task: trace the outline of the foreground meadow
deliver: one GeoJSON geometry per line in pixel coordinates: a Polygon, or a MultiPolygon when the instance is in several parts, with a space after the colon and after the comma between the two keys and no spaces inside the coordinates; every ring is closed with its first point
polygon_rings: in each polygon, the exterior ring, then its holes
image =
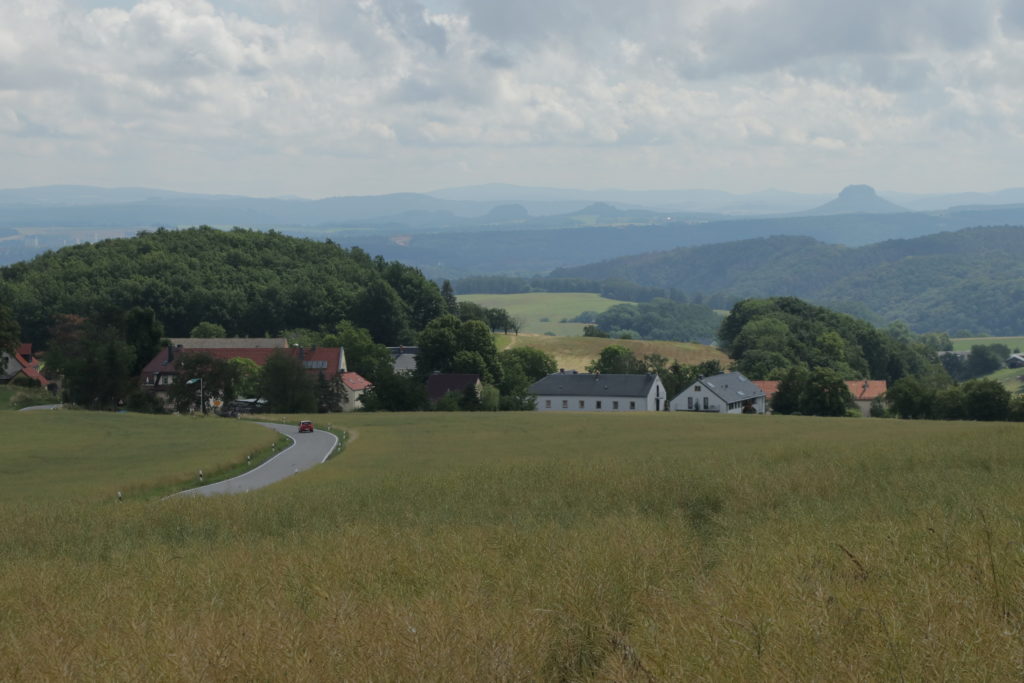
{"type": "Polygon", "coordinates": [[[203,469],[207,478],[235,463],[243,462],[247,454],[257,455],[279,440],[277,433],[254,424],[216,418],[196,418],[69,410],[0,413],[0,501],[49,505],[66,500],[114,501],[119,490],[130,496],[153,490],[158,496],[161,488],[183,483],[193,485],[197,471],[203,469]]]}
{"type": "Polygon", "coordinates": [[[1024,673],[1024,464],[1019,456],[1022,425],[676,414],[379,414],[345,416],[345,427],[358,438],[330,462],[265,490],[234,497],[107,504],[53,500],[0,506],[0,679],[483,680],[680,680],[1019,679],[1024,673]]]}

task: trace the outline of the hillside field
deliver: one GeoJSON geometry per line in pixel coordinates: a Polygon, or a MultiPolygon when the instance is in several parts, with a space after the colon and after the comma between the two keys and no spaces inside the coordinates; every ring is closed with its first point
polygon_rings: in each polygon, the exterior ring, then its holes
{"type": "Polygon", "coordinates": [[[110,504],[68,499],[66,486],[43,486],[58,470],[39,471],[39,494],[0,504],[0,679],[77,680],[766,680],[1017,680],[1024,661],[1024,461],[1016,455],[1024,430],[1020,424],[669,414],[420,413],[347,415],[343,421],[360,437],[335,459],[269,488],[240,496],[110,504]]]}
{"type": "Polygon", "coordinates": [[[730,360],[723,352],[714,347],[694,343],[682,342],[635,340],[625,340],[591,337],[554,337],[543,335],[521,334],[517,335],[496,335],[496,341],[499,351],[518,346],[526,346],[541,349],[554,357],[559,368],[584,372],[586,365],[595,359],[606,346],[619,345],[627,347],[640,359],[645,355],[656,353],[685,365],[695,365],[706,360],[719,360],[724,368],[730,360]]]}
{"type": "Polygon", "coordinates": [[[1000,343],[1005,345],[1013,351],[1015,349],[1024,349],[1024,337],[1017,336],[1015,337],[986,337],[952,338],[953,350],[960,351],[969,351],[973,345],[984,345],[1000,343]]]}
{"type": "Polygon", "coordinates": [[[3,446],[0,450],[0,500],[28,504],[67,500],[114,501],[118,490],[129,496],[146,489],[192,481],[201,468],[208,480],[219,470],[268,448],[277,441],[277,433],[254,424],[225,419],[61,410],[57,411],[0,412],[0,432],[3,436],[3,446]]]}
{"type": "Polygon", "coordinates": [[[581,323],[563,323],[558,321],[574,318],[585,311],[603,312],[614,305],[627,302],[605,298],[595,293],[556,293],[535,292],[515,294],[475,294],[461,295],[457,298],[492,308],[505,308],[512,316],[519,317],[524,323],[520,333],[537,334],[551,333],[561,336],[581,336],[585,325],[581,323]]]}

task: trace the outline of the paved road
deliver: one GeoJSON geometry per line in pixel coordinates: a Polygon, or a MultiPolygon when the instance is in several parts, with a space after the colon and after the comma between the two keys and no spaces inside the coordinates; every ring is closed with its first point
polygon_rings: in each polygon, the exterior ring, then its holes
{"type": "Polygon", "coordinates": [[[186,490],[174,495],[203,495],[208,496],[224,493],[242,493],[269,485],[301,471],[326,461],[338,443],[338,438],[329,432],[317,430],[312,433],[298,434],[296,424],[283,424],[263,422],[258,424],[277,430],[294,441],[292,445],[261,465],[238,477],[193,489],[186,490]]]}
{"type": "Polygon", "coordinates": [[[31,406],[24,408],[20,409],[20,411],[29,411],[52,410],[63,409],[63,404],[48,404],[44,405],[31,406]]]}

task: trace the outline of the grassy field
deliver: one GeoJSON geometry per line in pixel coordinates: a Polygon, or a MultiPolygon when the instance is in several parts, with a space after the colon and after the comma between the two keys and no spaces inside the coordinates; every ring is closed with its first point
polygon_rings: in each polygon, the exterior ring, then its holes
{"type": "Polygon", "coordinates": [[[1024,463],[1017,455],[1023,425],[675,414],[580,415],[478,414],[374,414],[345,416],[345,427],[360,435],[341,456],[268,489],[241,496],[108,505],[66,500],[56,487],[46,499],[0,505],[0,679],[91,680],[150,679],[335,680],[1018,680],[1024,672],[1024,463]]]}
{"type": "Polygon", "coordinates": [[[276,433],[253,424],[217,418],[198,418],[76,411],[40,411],[22,413],[0,412],[0,432],[3,436],[3,446],[0,450],[0,500],[22,503],[42,502],[48,505],[56,501],[75,499],[113,501],[118,490],[131,497],[145,491],[171,490],[175,483],[192,481],[201,468],[208,481],[220,470],[268,447],[277,441],[276,433]]]}
{"type": "Polygon", "coordinates": [[[585,325],[581,323],[563,323],[558,321],[572,318],[586,311],[602,312],[614,305],[627,302],[604,298],[595,293],[524,293],[522,294],[479,294],[461,295],[459,299],[473,302],[487,307],[498,307],[506,309],[511,315],[521,318],[524,322],[521,332],[536,334],[552,333],[561,336],[581,336],[585,325]]]}
{"type": "MultiPolygon", "coordinates": [[[[999,343],[1006,345],[1012,352],[1016,349],[1024,349],[1024,337],[981,337],[977,338],[957,338],[952,340],[954,351],[969,351],[973,345],[983,345],[999,343]]],[[[989,379],[994,379],[1002,384],[1011,392],[1017,392],[1024,388],[1024,369],[1014,369],[1004,368],[985,377],[989,379]]]]}
{"type": "Polygon", "coordinates": [[[972,345],[984,345],[1000,343],[1005,345],[1013,351],[1015,349],[1024,349],[1024,337],[979,337],[975,338],[952,338],[953,350],[960,351],[969,351],[972,345]]]}
{"type": "Polygon", "coordinates": [[[0,385],[0,411],[15,410],[30,406],[54,403],[60,401],[43,388],[25,388],[9,384],[0,385]]]}
{"type": "Polygon", "coordinates": [[[637,340],[621,340],[591,337],[553,337],[542,335],[496,335],[496,342],[500,351],[517,346],[527,346],[541,349],[554,357],[559,368],[581,371],[600,354],[601,350],[610,345],[621,345],[631,349],[638,358],[648,354],[660,354],[671,361],[676,360],[683,364],[694,365],[706,360],[719,360],[724,367],[728,362],[728,357],[717,348],[693,343],[637,340]]]}

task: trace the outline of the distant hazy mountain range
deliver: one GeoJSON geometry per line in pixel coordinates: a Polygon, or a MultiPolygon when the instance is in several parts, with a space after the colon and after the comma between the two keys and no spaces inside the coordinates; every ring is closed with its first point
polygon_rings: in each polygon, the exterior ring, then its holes
{"type": "Polygon", "coordinates": [[[371,196],[341,196],[314,200],[295,198],[262,198],[184,193],[150,188],[104,188],[70,185],[0,190],[0,227],[55,226],[97,228],[120,228],[169,227],[199,224],[280,227],[442,230],[481,226],[571,227],[577,224],[601,224],[602,218],[612,218],[613,224],[669,220],[702,221],[791,214],[887,213],[946,210],[959,205],[985,206],[1024,203],[1024,188],[997,192],[948,195],[878,195],[868,186],[849,186],[837,198],[772,190],[742,195],[712,190],[648,191],[563,189],[492,184],[440,190],[425,194],[405,193],[371,196]],[[603,217],[589,210],[585,221],[570,216],[596,204],[635,214],[625,216],[611,213],[603,217]]]}
{"type": "Polygon", "coordinates": [[[337,197],[316,200],[192,194],[145,188],[100,188],[84,186],[54,186],[0,191],[0,265],[30,258],[46,249],[82,241],[129,235],[140,229],[201,225],[271,228],[319,239],[327,238],[421,268],[429,276],[439,278],[483,273],[542,274],[556,268],[581,265],[632,254],[777,235],[807,236],[826,243],[855,246],[982,225],[1024,225],[1024,188],[985,194],[879,196],[869,185],[849,186],[836,197],[769,191],[744,195],[702,190],[665,191],[577,190],[492,184],[419,194],[337,197]]]}
{"type": "Polygon", "coordinates": [[[902,319],[919,331],[946,331],[950,333],[1019,334],[1024,316],[1024,228],[1005,226],[963,229],[910,239],[891,240],[855,248],[825,243],[806,237],[778,236],[629,256],[584,266],[554,270],[551,276],[592,280],[621,279],[641,285],[738,298],[783,295],[796,296],[880,322],[902,319]]]}

